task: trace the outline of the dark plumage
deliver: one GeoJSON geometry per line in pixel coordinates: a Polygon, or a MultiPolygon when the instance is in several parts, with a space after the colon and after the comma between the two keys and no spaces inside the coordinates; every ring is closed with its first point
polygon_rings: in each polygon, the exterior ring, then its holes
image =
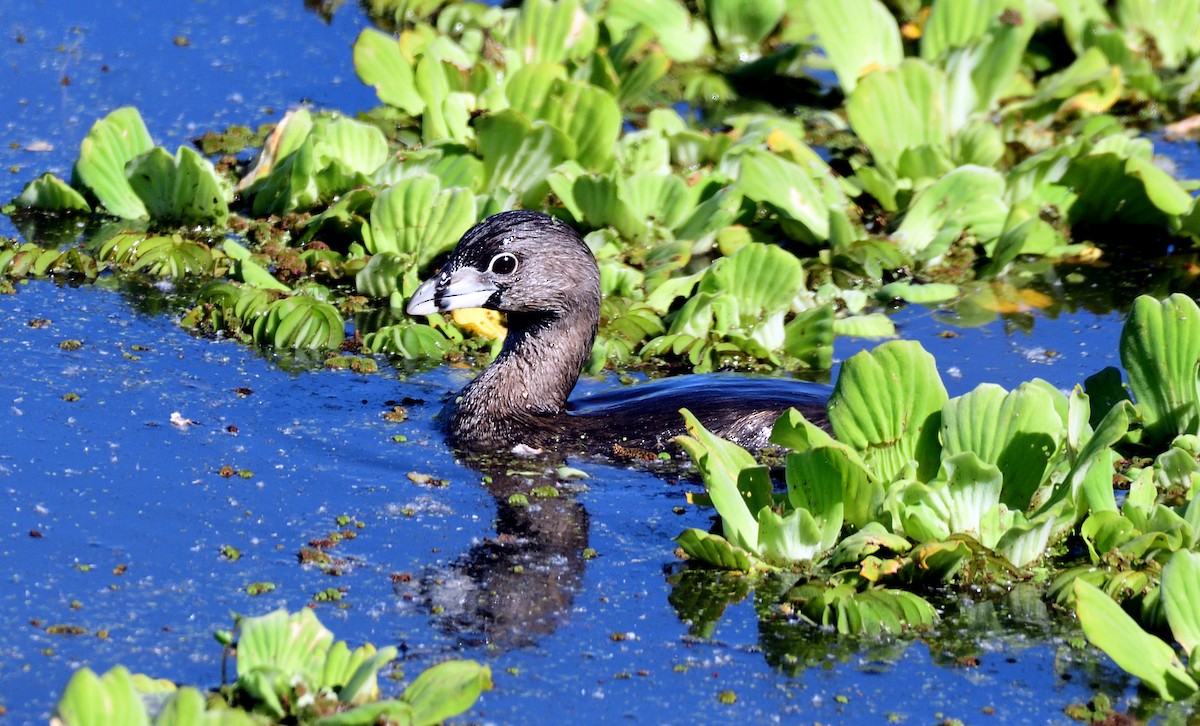
{"type": "Polygon", "coordinates": [[[685,429],[678,409],[689,408],[708,429],[752,449],[765,446],[773,420],[787,407],[799,407],[810,420],[824,424],[827,388],[793,381],[714,375],[670,379],[567,402],[591,350],[597,330],[601,297],[599,272],[592,254],[576,232],[560,220],[538,212],[514,211],[494,215],[466,232],[441,270],[419,287],[407,307],[409,314],[432,314],[460,308],[481,307],[506,313],[508,334],[498,358],[464,389],[450,408],[448,427],[452,445],[469,451],[507,450],[517,445],[612,455],[626,449],[660,450],[685,429]]]}

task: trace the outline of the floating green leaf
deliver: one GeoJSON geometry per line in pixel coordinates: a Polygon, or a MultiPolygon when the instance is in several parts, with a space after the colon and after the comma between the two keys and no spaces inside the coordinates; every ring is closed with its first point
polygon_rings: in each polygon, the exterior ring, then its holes
{"type": "Polygon", "coordinates": [[[422,267],[434,258],[450,249],[476,221],[475,197],[465,188],[443,188],[439,179],[433,176],[416,176],[407,178],[381,191],[376,197],[371,207],[370,236],[367,248],[370,252],[389,252],[407,256],[422,267]]]}
{"type": "Polygon", "coordinates": [[[1000,500],[1012,510],[1027,509],[1033,494],[1041,484],[1052,456],[1057,452],[1063,429],[1063,421],[1057,414],[1052,394],[1043,387],[1024,383],[1011,393],[994,384],[983,384],[970,393],[950,400],[943,408],[941,438],[945,456],[972,451],[985,463],[996,465],[1003,475],[1003,493],[1000,500]]]}
{"type": "Polygon", "coordinates": [[[126,163],[153,148],[153,143],[138,110],[131,107],[123,107],[112,112],[95,123],[81,144],[79,157],[74,168],[75,178],[88,187],[109,213],[121,218],[132,219],[148,217],[145,205],[130,185],[125,172],[126,163]]]}
{"type": "Polygon", "coordinates": [[[1117,4],[1117,17],[1127,30],[1142,34],[1153,41],[1153,47],[1160,57],[1162,66],[1167,69],[1179,68],[1185,62],[1200,53],[1200,18],[1195,11],[1195,6],[1187,0],[1120,0],[1117,4]]]}
{"type": "Polygon", "coordinates": [[[738,488],[739,474],[744,469],[756,466],[754,459],[747,451],[710,433],[689,411],[682,410],[689,435],[680,437],[676,440],[691,456],[704,479],[707,491],[722,518],[725,536],[735,547],[754,552],[758,541],[758,522],[744,500],[738,488]]]}
{"type": "Polygon", "coordinates": [[[218,176],[211,163],[190,147],[181,146],[174,157],[160,147],[156,147],[130,161],[126,171],[130,185],[143,202],[150,217],[156,221],[168,221],[186,225],[205,225],[222,226],[226,224],[229,213],[228,204],[231,192],[227,184],[218,176]]]}
{"type": "Polygon", "coordinates": [[[1128,374],[1130,385],[1145,420],[1145,436],[1149,443],[1164,443],[1179,434],[1198,432],[1197,364],[1200,360],[1200,309],[1190,297],[1177,293],[1160,302],[1149,296],[1141,296],[1136,299],[1123,327],[1120,343],[1121,361],[1128,374]]]}
{"type": "Polygon", "coordinates": [[[55,709],[55,717],[66,726],[107,726],[111,724],[150,725],[150,720],[128,670],[118,665],[100,677],[87,667],[77,670],[68,683],[55,709]]]}
{"type": "Polygon", "coordinates": [[[479,153],[483,160],[485,188],[492,191],[503,190],[532,197],[540,197],[546,187],[546,176],[552,168],[574,154],[574,143],[561,131],[546,122],[533,123],[512,108],[496,113],[492,113],[478,120],[476,126],[479,153]]]}
{"type": "Polygon", "coordinates": [[[698,59],[709,46],[709,31],[703,24],[695,22],[682,2],[678,0],[612,0],[608,6],[605,22],[616,37],[620,37],[639,24],[654,31],[665,52],[676,62],[689,62],[698,59]]]}
{"type": "Polygon", "coordinates": [[[522,64],[550,62],[557,63],[582,57],[590,53],[596,42],[596,28],[590,12],[580,5],[579,0],[528,0],[522,2],[509,34],[509,46],[513,59],[522,64]]]}
{"type": "Polygon", "coordinates": [[[746,551],[729,543],[725,538],[693,528],[684,531],[675,540],[683,551],[690,557],[720,568],[745,572],[751,571],[755,565],[746,551]]]}
{"type": "MultiPolygon", "coordinates": [[[[253,335],[258,342],[284,349],[338,349],[345,338],[345,327],[340,315],[332,304],[301,294],[296,294],[271,303],[264,314],[253,320],[253,335]]],[[[249,320],[244,316],[239,316],[243,320],[249,320]]]]}
{"type": "Polygon", "coordinates": [[[98,259],[111,262],[155,276],[179,278],[191,275],[211,274],[213,265],[212,254],[206,246],[184,238],[180,234],[148,236],[140,232],[116,232],[100,248],[97,255],[98,259]]]}
{"type": "MultiPolygon", "coordinates": [[[[805,169],[776,155],[755,150],[741,156],[738,187],[746,197],[770,204],[791,219],[800,223],[808,233],[806,241],[815,242],[824,240],[829,235],[829,207],[823,195],[805,169]]],[[[828,173],[828,168],[814,170],[818,173],[828,173]]]]}
{"type": "Polygon", "coordinates": [[[488,667],[472,661],[447,661],[423,671],[402,694],[401,699],[413,708],[415,724],[432,724],[439,723],[468,709],[478,698],[481,693],[492,689],[491,671],[488,667]]]}
{"type": "Polygon", "coordinates": [[[26,186],[20,195],[13,200],[16,207],[23,209],[31,209],[45,211],[75,211],[88,212],[92,210],[83,195],[52,173],[46,173],[26,186]]]}
{"type": "Polygon", "coordinates": [[[1161,596],[1167,619],[1173,635],[1190,659],[1200,657],[1200,651],[1196,650],[1200,643],[1200,554],[1182,550],[1173,554],[1170,560],[1163,569],[1161,587],[1161,596]]]}
{"type": "Polygon", "coordinates": [[[319,683],[323,672],[326,654],[333,643],[333,634],[321,624],[311,609],[304,608],[293,615],[281,609],[262,616],[244,619],[240,624],[237,656],[237,675],[241,678],[256,671],[280,671],[298,676],[311,684],[319,683]]]}
{"type": "Polygon", "coordinates": [[[1173,700],[1191,695],[1200,688],[1180,662],[1173,649],[1165,642],[1140,628],[1134,620],[1107,594],[1082,579],[1077,579],[1073,586],[1077,613],[1084,633],[1089,641],[1109,655],[1120,667],[1141,679],[1144,684],[1152,688],[1165,700],[1173,700]]]}
{"type": "Polygon", "coordinates": [[[878,477],[887,482],[910,461],[915,461],[923,478],[928,479],[938,467],[940,447],[937,439],[942,407],[948,398],[932,356],[913,341],[888,341],[872,351],[858,353],[844,363],[830,398],[829,413],[830,423],[838,440],[860,451],[878,477]]]}
{"type": "Polygon", "coordinates": [[[785,0],[708,0],[706,5],[713,34],[717,43],[724,48],[757,54],[757,47],[779,23],[783,17],[786,7],[785,0]]]}
{"type": "Polygon", "coordinates": [[[372,28],[364,28],[354,43],[353,54],[355,69],[360,79],[366,84],[374,87],[379,98],[382,102],[402,109],[412,116],[419,116],[425,109],[425,102],[417,90],[412,66],[402,53],[396,39],[372,28]]]}
{"type": "Polygon", "coordinates": [[[902,250],[924,260],[933,260],[945,253],[964,233],[974,235],[980,243],[987,243],[999,237],[1008,214],[1008,207],[1004,201],[1005,185],[1003,177],[993,170],[976,166],[966,166],[955,169],[921,192],[913,202],[894,236],[902,250]]]}
{"type": "Polygon", "coordinates": [[[621,132],[621,114],[615,98],[610,93],[591,85],[567,79],[564,69],[560,66],[542,63],[525,66],[510,77],[505,87],[505,92],[511,106],[532,121],[543,121],[558,129],[574,142],[574,151],[570,158],[576,159],[583,168],[595,171],[604,171],[611,165],[614,147],[621,132]]]}
{"type": "Polygon", "coordinates": [[[877,0],[844,0],[840,2],[828,2],[824,0],[808,0],[805,8],[825,52],[832,64],[841,86],[848,96],[854,92],[861,78],[881,69],[893,68],[901,63],[903,56],[901,35],[895,20],[883,4],[877,0]]]}

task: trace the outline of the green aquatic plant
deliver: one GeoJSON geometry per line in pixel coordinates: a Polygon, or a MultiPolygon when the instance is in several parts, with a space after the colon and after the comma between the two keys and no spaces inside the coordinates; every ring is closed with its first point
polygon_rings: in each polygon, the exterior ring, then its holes
{"type": "Polygon", "coordinates": [[[1185,667],[1174,649],[1146,631],[1171,630],[1184,656],[1193,656],[1200,627],[1194,608],[1200,538],[1200,441],[1193,429],[1200,350],[1191,345],[1200,325],[1200,310],[1190,298],[1175,295],[1162,302],[1143,295],[1127,319],[1120,345],[1134,399],[1122,390],[1119,372],[1109,369],[1066,395],[1041,381],[1026,382],[1010,392],[989,383],[954,399],[946,396],[931,356],[914,343],[894,341],[846,360],[828,405],[829,432],[790,410],[776,423],[772,440],[786,449],[783,472],[786,493],[775,492],[771,471],[738,446],[713,436],[685,411],[688,435],[679,439],[705,484],[702,502],[714,505],[722,523],[719,533],[688,529],[675,540],[689,558],[716,568],[756,574],[751,582],[767,589],[779,609],[844,633],[880,633],[930,624],[936,616],[920,590],[924,585],[1014,582],[1035,573],[1043,596],[1077,613],[1087,638],[1167,700],[1188,697],[1197,690],[1194,659],[1185,667]],[[1117,497],[1113,481],[1125,481],[1126,495],[1117,497]]]}
{"type": "Polygon", "coordinates": [[[210,249],[204,244],[183,238],[180,234],[147,236],[143,231],[114,230],[110,237],[101,244],[96,254],[98,260],[158,277],[181,277],[213,274],[214,258],[210,249]]]}
{"type": "Polygon", "coordinates": [[[315,117],[306,109],[296,109],[286,114],[271,134],[254,167],[239,181],[238,190],[243,196],[252,200],[252,212],[257,215],[280,214],[309,209],[320,203],[328,203],[353,188],[371,184],[370,176],[383,165],[389,154],[386,138],[378,128],[346,117],[323,115],[315,117]]]}
{"type": "Polygon", "coordinates": [[[1160,595],[1175,647],[1143,629],[1108,594],[1082,580],[1077,580],[1074,586],[1076,608],[1082,628],[1088,640],[1108,654],[1122,668],[1136,676],[1162,698],[1168,701],[1191,696],[1199,690],[1196,658],[1200,632],[1200,594],[1196,591],[1200,578],[1200,554],[1184,550],[1174,553],[1163,569],[1160,588],[1160,595]],[[1175,646],[1181,649],[1188,664],[1183,663],[1175,646]]]}
{"type": "MultiPolygon", "coordinates": [[[[769,472],[741,448],[712,436],[685,412],[689,435],[680,439],[704,480],[707,496],[722,518],[722,536],[691,530],[677,538],[682,550],[692,558],[730,569],[813,567],[827,579],[814,578],[796,597],[823,612],[838,612],[833,600],[879,590],[888,581],[938,581],[966,577],[960,570],[970,560],[982,557],[986,577],[1007,576],[1046,557],[1050,547],[1072,532],[1079,513],[1111,501],[1111,449],[1129,429],[1126,404],[1116,406],[1093,431],[1088,424],[1088,397],[1078,389],[1068,397],[1038,380],[1010,391],[986,384],[963,396],[948,398],[931,356],[915,343],[894,341],[846,360],[827,407],[832,436],[792,410],[776,423],[772,441],[790,450],[785,459],[787,497],[774,496],[769,472]],[[891,557],[877,555],[881,542],[891,557]]],[[[839,616],[839,628],[860,621],[839,616]]],[[[829,625],[831,615],[817,618],[809,617],[829,625]]]]}
{"type": "Polygon", "coordinates": [[[731,256],[719,259],[697,280],[695,291],[674,315],[666,333],[647,342],[642,351],[652,355],[661,355],[669,351],[677,355],[685,354],[697,370],[711,370],[717,366],[719,355],[748,355],[782,366],[785,355],[802,364],[817,368],[828,367],[832,356],[832,310],[825,309],[826,325],[812,325],[813,317],[822,313],[818,307],[811,315],[788,315],[807,303],[798,299],[805,289],[803,268],[799,260],[781,248],[762,244],[749,244],[731,256]]]}
{"type": "Polygon", "coordinates": [[[0,242],[0,276],[12,279],[31,277],[39,278],[54,275],[63,275],[91,280],[96,278],[101,269],[95,258],[76,248],[64,250],[43,247],[33,243],[7,244],[0,242]]]}
{"type": "MultiPolygon", "coordinates": [[[[967,293],[971,280],[1004,276],[1020,259],[1095,256],[1110,230],[1133,226],[1185,239],[1200,236],[1200,208],[1191,195],[1195,182],[1177,180],[1156,164],[1151,141],[1131,136],[1127,120],[1107,114],[1173,98],[1183,104],[1200,81],[1200,63],[1179,2],[1115,4],[1005,0],[970,3],[935,0],[919,18],[913,3],[713,0],[695,8],[681,0],[615,1],[595,7],[580,0],[530,0],[502,8],[471,2],[374,0],[369,10],[394,32],[364,29],[352,48],[356,72],[385,105],[358,118],[299,107],[283,115],[249,169],[227,156],[217,168],[188,146],[173,153],[155,146],[137,111],[123,108],[98,121],[81,146],[71,183],[46,174],[32,181],[8,209],[33,238],[59,216],[70,222],[110,213],[126,221],[115,237],[108,228],[89,249],[108,270],[232,281],[281,293],[315,284],[328,290],[330,305],[348,310],[370,305],[398,309],[463,231],[490,214],[517,207],[547,210],[586,235],[612,285],[591,364],[664,362],[706,370],[719,367],[829,367],[833,335],[890,336],[895,330],[868,306],[876,299],[936,303],[967,293]],[[832,68],[842,91],[820,99],[811,84],[819,69],[832,68]],[[740,273],[755,266],[772,265],[772,295],[740,273]],[[784,100],[773,89],[796,85],[809,89],[784,100]]],[[[394,351],[450,352],[468,338],[433,333],[389,337],[394,351]]],[[[273,343],[272,325],[248,323],[243,338],[273,343]]],[[[59,226],[63,250],[78,243],[70,229],[59,226]]],[[[339,336],[316,334],[306,343],[332,345],[339,336]]]]}
{"type": "Polygon", "coordinates": [[[345,323],[338,309],[324,298],[327,292],[318,286],[310,286],[283,297],[278,291],[252,285],[239,286],[229,282],[214,282],[199,292],[197,303],[180,322],[185,327],[212,334],[231,334],[236,337],[281,349],[337,350],[345,339],[345,323]]]}
{"type": "MultiPolygon", "coordinates": [[[[1196,368],[1200,363],[1200,308],[1191,297],[1176,293],[1160,302],[1144,295],[1136,300],[1122,330],[1120,350],[1121,361],[1129,379],[1129,386],[1144,424],[1142,430],[1143,442],[1149,446],[1161,446],[1180,435],[1200,433],[1200,393],[1196,368]]],[[[1124,391],[1110,389],[1109,395],[1124,398],[1124,391]]],[[[1102,379],[1096,379],[1098,388],[1102,379]]]]}
{"type": "Polygon", "coordinates": [[[446,661],[419,674],[398,698],[381,700],[377,672],[396,657],[398,650],[393,645],[377,650],[370,644],[351,650],[344,641],[337,641],[308,608],[291,615],[282,610],[237,621],[236,680],[207,695],[195,689],[130,673],[119,665],[99,677],[89,668],[80,669],[69,681],[55,709],[54,723],[72,726],[95,724],[186,724],[199,723],[252,724],[264,721],[352,725],[378,723],[435,724],[469,709],[483,691],[491,689],[490,669],[470,661],[446,661]]]}
{"type": "Polygon", "coordinates": [[[106,213],[125,219],[148,219],[159,225],[198,225],[222,227],[227,223],[232,190],[228,182],[217,174],[212,164],[191,147],[183,146],[173,155],[154,144],[137,109],[126,107],[117,110],[95,123],[82,143],[74,171],[76,186],[70,186],[51,175],[45,175],[29,185],[15,201],[17,207],[29,210],[83,212],[91,211],[85,195],[92,196],[106,213]]]}

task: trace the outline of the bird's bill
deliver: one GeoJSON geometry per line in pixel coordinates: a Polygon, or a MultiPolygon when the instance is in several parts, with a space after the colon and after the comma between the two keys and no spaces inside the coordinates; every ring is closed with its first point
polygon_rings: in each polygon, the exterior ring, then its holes
{"type": "Polygon", "coordinates": [[[410,315],[429,315],[458,309],[484,307],[488,300],[497,292],[497,288],[483,277],[479,271],[471,267],[462,267],[449,272],[440,272],[424,282],[417,290],[406,306],[406,312],[410,315]]]}

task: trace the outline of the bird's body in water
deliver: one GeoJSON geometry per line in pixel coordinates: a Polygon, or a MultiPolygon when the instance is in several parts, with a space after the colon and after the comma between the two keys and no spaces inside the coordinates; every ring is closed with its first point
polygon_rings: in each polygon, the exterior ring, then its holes
{"type": "Polygon", "coordinates": [[[626,451],[660,451],[685,430],[679,410],[687,407],[709,430],[753,450],[766,446],[773,421],[788,407],[798,408],[813,422],[825,425],[827,388],[793,381],[716,375],[679,377],[567,402],[592,349],[599,321],[601,296],[599,271],[592,253],[572,227],[551,216],[529,210],[496,214],[467,231],[439,272],[422,284],[406,307],[409,314],[424,315],[476,306],[506,313],[508,333],[498,357],[452,402],[447,424],[452,445],[468,451],[500,451],[520,447],[610,455],[626,451]]]}

